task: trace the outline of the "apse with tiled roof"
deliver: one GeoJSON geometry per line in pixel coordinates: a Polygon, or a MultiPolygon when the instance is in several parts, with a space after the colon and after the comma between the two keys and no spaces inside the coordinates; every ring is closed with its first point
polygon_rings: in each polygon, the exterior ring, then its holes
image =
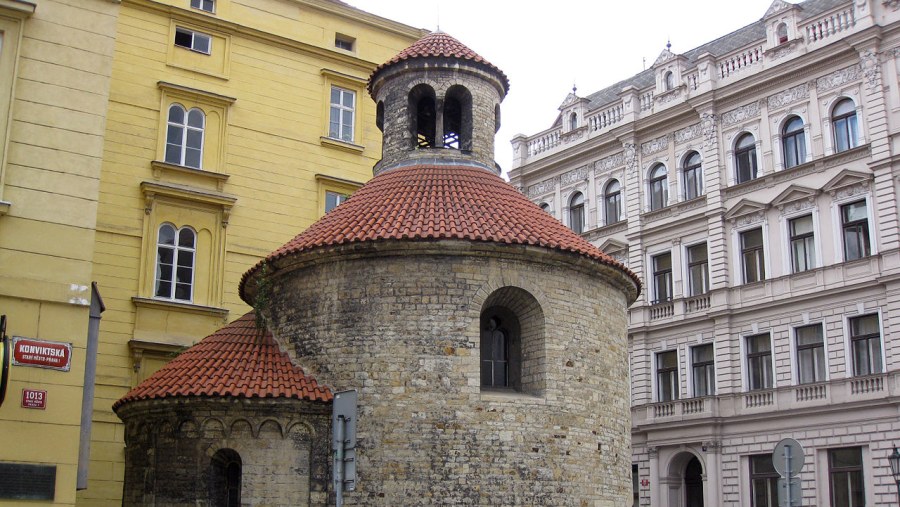
{"type": "Polygon", "coordinates": [[[357,389],[359,398],[357,465],[359,480],[343,499],[358,505],[625,505],[631,498],[627,380],[626,309],[641,289],[636,275],[548,215],[503,180],[493,159],[494,135],[500,119],[499,107],[510,85],[501,70],[446,33],[436,31],[376,69],[368,82],[384,137],[382,158],[374,168],[375,177],[345,202],[248,271],[241,280],[240,297],[261,311],[276,340],[304,371],[335,390],[357,389]]]}

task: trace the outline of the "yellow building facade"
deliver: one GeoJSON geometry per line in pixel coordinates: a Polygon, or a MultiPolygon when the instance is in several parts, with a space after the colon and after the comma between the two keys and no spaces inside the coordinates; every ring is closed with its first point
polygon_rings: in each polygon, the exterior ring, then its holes
{"type": "Polygon", "coordinates": [[[37,505],[121,505],[124,464],[124,429],[110,406],[182,350],[249,310],[236,294],[242,272],[342,201],[372,176],[372,167],[381,157],[381,135],[376,126],[376,107],[364,90],[370,71],[426,33],[330,0],[0,0],[0,118],[5,121],[0,137],[0,314],[8,315],[7,335],[47,345],[71,345],[69,371],[12,364],[6,398],[0,409],[0,476],[21,478],[23,493],[0,491],[0,505],[17,505],[30,494],[37,505]],[[26,408],[22,400],[33,391],[45,391],[44,408],[26,408]],[[95,338],[97,354],[90,349],[90,315],[98,316],[104,309],[95,338]],[[44,480],[41,496],[27,478],[44,480]],[[92,411],[81,403],[94,388],[92,411]]]}

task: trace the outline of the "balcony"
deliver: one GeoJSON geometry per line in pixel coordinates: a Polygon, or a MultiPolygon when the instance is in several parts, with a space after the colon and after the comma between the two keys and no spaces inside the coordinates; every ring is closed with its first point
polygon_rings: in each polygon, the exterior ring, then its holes
{"type": "Polygon", "coordinates": [[[738,417],[769,413],[774,414],[819,407],[830,407],[850,403],[870,403],[900,395],[900,371],[882,374],[838,379],[827,382],[780,387],[775,389],[723,394],[715,396],[692,398],[632,406],[632,427],[636,428],[647,425],[696,422],[703,423],[707,418],[738,417]]]}

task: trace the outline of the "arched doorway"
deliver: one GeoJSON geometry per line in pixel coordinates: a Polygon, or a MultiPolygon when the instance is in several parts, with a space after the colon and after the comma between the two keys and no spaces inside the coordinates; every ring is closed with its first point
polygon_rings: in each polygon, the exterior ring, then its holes
{"type": "Polygon", "coordinates": [[[667,490],[664,499],[664,507],[705,507],[704,479],[705,480],[703,463],[698,456],[688,451],[680,451],[669,462],[667,476],[661,482],[667,490]]]}
{"type": "Polygon", "coordinates": [[[684,473],[684,485],[685,507],[704,507],[703,478],[703,472],[702,465],[695,455],[686,465],[684,473]]]}

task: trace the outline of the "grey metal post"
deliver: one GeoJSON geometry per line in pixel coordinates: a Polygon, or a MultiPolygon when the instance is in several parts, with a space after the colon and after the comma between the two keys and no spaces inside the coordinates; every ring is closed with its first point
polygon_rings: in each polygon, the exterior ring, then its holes
{"type": "Polygon", "coordinates": [[[791,482],[792,475],[791,468],[792,450],[790,444],[785,447],[785,468],[786,493],[787,507],[793,507],[792,499],[791,495],[792,491],[792,480],[791,482]]]}
{"type": "Polygon", "coordinates": [[[91,283],[91,300],[89,314],[89,322],[85,358],[85,365],[83,393],[81,416],[80,437],[77,470],[77,479],[76,490],[88,489],[88,473],[90,452],[92,421],[99,336],[99,330],[101,314],[105,309],[102,299],[97,288],[96,282],[91,283]]]}
{"type": "Polygon", "coordinates": [[[335,430],[335,439],[338,443],[335,450],[334,467],[334,478],[336,498],[336,507],[341,507],[343,503],[342,495],[344,483],[343,473],[344,471],[344,428],[345,420],[343,415],[337,416],[337,424],[335,430]]]}

